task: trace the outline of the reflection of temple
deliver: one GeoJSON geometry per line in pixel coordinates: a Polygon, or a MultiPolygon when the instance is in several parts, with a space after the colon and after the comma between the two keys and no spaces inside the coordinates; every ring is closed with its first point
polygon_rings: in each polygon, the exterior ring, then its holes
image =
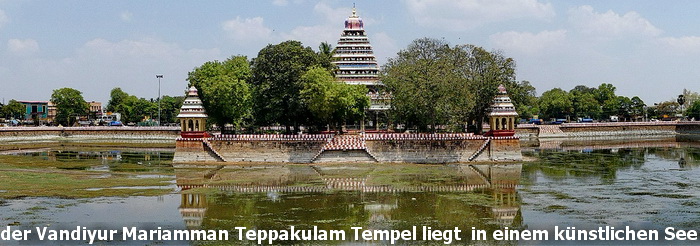
{"type": "Polygon", "coordinates": [[[181,194],[181,204],[179,208],[179,211],[183,218],[188,229],[196,229],[200,227],[205,216],[207,209],[207,203],[206,196],[202,194],[181,194]]]}
{"type": "Polygon", "coordinates": [[[295,221],[304,220],[317,221],[336,220],[356,224],[365,223],[365,228],[383,229],[392,228],[395,221],[411,220],[418,213],[430,216],[449,225],[464,223],[485,223],[515,227],[521,226],[520,206],[516,190],[520,178],[522,165],[518,164],[492,165],[473,165],[461,164],[445,166],[423,166],[419,172],[403,173],[399,168],[379,165],[351,166],[330,165],[242,166],[215,170],[205,169],[198,174],[190,169],[182,172],[176,172],[179,187],[185,190],[198,187],[215,188],[225,191],[228,195],[221,195],[208,202],[204,194],[183,194],[180,210],[188,228],[218,226],[216,221],[227,220],[249,223],[260,220],[260,214],[271,216],[283,216],[284,220],[295,221]],[[484,196],[484,202],[473,203],[469,200],[484,196]],[[279,194],[276,200],[269,198],[270,193],[279,194]],[[476,195],[461,195],[461,193],[472,193],[476,195]],[[306,197],[301,199],[288,197],[306,197]]]}

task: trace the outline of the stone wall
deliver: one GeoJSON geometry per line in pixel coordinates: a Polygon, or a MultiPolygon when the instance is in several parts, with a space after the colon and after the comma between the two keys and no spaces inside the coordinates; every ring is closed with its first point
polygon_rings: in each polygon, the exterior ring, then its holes
{"type": "Polygon", "coordinates": [[[518,138],[510,138],[507,137],[503,138],[494,138],[491,142],[489,149],[489,154],[488,159],[492,161],[521,161],[522,159],[521,151],[520,146],[520,142],[518,138]]]}
{"type": "Polygon", "coordinates": [[[173,158],[173,162],[214,162],[218,161],[215,156],[205,150],[201,139],[178,139],[176,142],[176,150],[173,158]]]}
{"type": "Polygon", "coordinates": [[[223,156],[226,161],[233,162],[281,162],[304,163],[310,163],[326,143],[325,141],[302,140],[257,141],[255,140],[210,140],[212,147],[218,151],[223,156]]]}
{"type": "MultiPolygon", "coordinates": [[[[478,152],[489,138],[474,136],[466,139],[445,139],[441,140],[431,139],[374,139],[364,141],[364,149],[355,149],[339,150],[326,148],[327,140],[310,139],[302,140],[280,139],[271,138],[267,140],[218,139],[214,138],[208,140],[213,149],[221,155],[226,162],[257,162],[290,163],[333,162],[392,162],[415,163],[452,163],[476,161],[515,161],[522,160],[520,153],[519,141],[517,137],[503,137],[491,138],[483,151],[478,152]],[[473,155],[475,159],[470,160],[473,155]]],[[[177,139],[177,147],[174,162],[183,162],[216,161],[215,154],[210,152],[203,144],[201,139],[177,139]]]]}
{"type": "Polygon", "coordinates": [[[480,146],[484,143],[485,139],[466,139],[464,140],[371,140],[366,141],[367,148],[372,155],[380,162],[397,162],[420,163],[444,163],[467,162],[469,157],[478,150],[480,146]]]}
{"type": "Polygon", "coordinates": [[[0,140],[8,141],[27,140],[53,139],[68,138],[110,139],[166,139],[175,140],[179,135],[179,127],[0,127],[0,140]]]}
{"type": "Polygon", "coordinates": [[[607,139],[645,137],[674,136],[678,134],[700,134],[700,122],[619,122],[597,123],[565,123],[561,125],[543,125],[521,124],[516,130],[516,136],[523,138],[584,138],[607,139]]]}

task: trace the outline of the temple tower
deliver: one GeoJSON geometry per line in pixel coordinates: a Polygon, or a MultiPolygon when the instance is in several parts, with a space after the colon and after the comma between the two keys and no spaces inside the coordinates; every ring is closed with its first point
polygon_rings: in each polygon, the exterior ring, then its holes
{"type": "Polygon", "coordinates": [[[371,45],[364,29],[364,24],[361,18],[357,14],[354,7],[351,15],[347,18],[344,24],[344,29],[338,42],[333,57],[333,62],[338,68],[335,73],[337,79],[347,84],[364,85],[369,89],[368,95],[371,100],[370,111],[378,111],[389,110],[391,96],[381,92],[384,86],[379,79],[379,66],[377,62],[371,45]]]}
{"type": "Polygon", "coordinates": [[[497,94],[494,98],[491,107],[491,112],[489,115],[489,121],[490,131],[486,133],[486,135],[493,136],[513,136],[515,132],[515,126],[518,115],[512,102],[507,93],[506,89],[503,85],[499,85],[497,94]]]}
{"type": "Polygon", "coordinates": [[[192,85],[187,92],[186,98],[177,117],[180,121],[181,125],[181,136],[184,138],[201,138],[208,137],[206,130],[206,120],[208,116],[198,96],[198,90],[192,85]]]}

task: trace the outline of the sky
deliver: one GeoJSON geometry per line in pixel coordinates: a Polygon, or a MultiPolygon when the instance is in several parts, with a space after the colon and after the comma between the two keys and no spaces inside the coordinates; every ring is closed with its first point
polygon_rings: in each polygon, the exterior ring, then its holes
{"type": "Polygon", "coordinates": [[[127,93],[146,98],[158,98],[158,83],[155,74],[163,74],[160,91],[162,95],[185,95],[187,73],[207,61],[223,60],[234,55],[244,55],[253,59],[261,48],[288,40],[298,40],[316,50],[319,44],[325,41],[335,45],[354,4],[362,20],[380,66],[415,39],[425,37],[443,39],[453,45],[470,44],[501,52],[517,61],[516,79],[530,81],[537,89],[537,95],[552,88],[572,89],[576,85],[597,86],[604,82],[617,86],[617,95],[638,96],[648,104],[673,99],[685,89],[700,91],[700,14],[700,1],[686,0],[663,1],[639,0],[407,0],[400,1],[349,0],[260,0],[256,1],[212,0],[196,1],[142,0],[0,0],[0,97],[5,103],[11,99],[48,101],[54,89],[69,87],[81,90],[86,100],[107,103],[111,88],[120,87],[127,93]]]}

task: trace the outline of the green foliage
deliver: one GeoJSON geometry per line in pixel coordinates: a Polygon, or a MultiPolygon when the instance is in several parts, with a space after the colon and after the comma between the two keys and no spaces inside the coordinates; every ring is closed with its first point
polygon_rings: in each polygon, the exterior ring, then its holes
{"type": "Polygon", "coordinates": [[[333,56],[335,53],[335,49],[330,44],[326,42],[322,42],[319,46],[318,57],[319,55],[319,64],[325,68],[327,69],[334,70],[335,66],[332,62],[333,56]]]}
{"type": "Polygon", "coordinates": [[[536,91],[535,87],[531,85],[530,81],[511,81],[511,82],[504,84],[511,99],[521,119],[522,118],[532,118],[533,115],[538,113],[538,109],[536,106],[537,102],[536,91]]]}
{"type": "Polygon", "coordinates": [[[685,112],[686,116],[689,118],[693,118],[696,120],[700,119],[700,100],[695,100],[687,109],[685,112]]]}
{"type": "Polygon", "coordinates": [[[616,88],[611,84],[604,83],[600,85],[599,86],[599,87],[593,91],[597,101],[602,105],[603,104],[607,101],[615,98],[616,97],[615,92],[616,88]]]}
{"type": "Polygon", "coordinates": [[[215,61],[207,62],[201,66],[196,68],[188,74],[188,80],[191,86],[195,86],[198,90],[199,96],[210,118],[220,126],[223,126],[228,123],[238,126],[244,125],[245,119],[251,118],[252,108],[252,91],[248,83],[251,77],[251,71],[249,63],[246,56],[234,56],[223,62],[215,61]]]}
{"type": "Polygon", "coordinates": [[[544,92],[540,98],[539,106],[540,110],[542,116],[540,118],[546,119],[553,118],[565,118],[571,115],[573,111],[573,104],[569,94],[565,91],[559,88],[555,88],[548,91],[544,92]]]}
{"type": "Polygon", "coordinates": [[[299,41],[286,41],[279,44],[267,46],[260,51],[252,63],[252,82],[255,87],[254,94],[254,112],[256,123],[263,125],[280,124],[286,126],[288,131],[290,126],[298,127],[300,125],[310,123],[310,112],[302,103],[300,92],[304,87],[304,83],[301,79],[302,75],[310,68],[315,65],[323,65],[318,56],[310,47],[304,47],[299,41]]]}
{"type": "Polygon", "coordinates": [[[665,101],[660,103],[655,107],[656,109],[657,116],[659,119],[669,117],[674,117],[678,111],[680,107],[680,105],[674,100],[670,100],[672,101],[665,101]]]}
{"type": "Polygon", "coordinates": [[[308,71],[301,77],[304,87],[300,93],[303,104],[307,107],[312,114],[315,120],[322,123],[331,125],[336,127],[343,124],[348,121],[352,121],[359,120],[364,114],[365,109],[369,107],[370,101],[366,94],[367,90],[365,86],[359,85],[352,85],[336,82],[334,76],[326,69],[319,67],[314,67],[308,71]]]}
{"type": "Polygon", "coordinates": [[[77,116],[81,116],[86,114],[89,108],[88,104],[84,99],[81,92],[77,90],[70,88],[62,88],[54,90],[51,97],[51,102],[57,107],[56,119],[55,119],[57,123],[68,126],[72,125],[74,123],[77,116]]]}
{"type": "MultiPolygon", "coordinates": [[[[110,93],[110,99],[106,108],[108,112],[120,113],[122,122],[130,122],[137,123],[142,121],[147,118],[157,120],[158,114],[158,101],[148,100],[144,98],[139,98],[133,95],[128,94],[118,87],[112,89],[110,93]]],[[[161,123],[164,124],[177,122],[175,116],[177,115],[184,99],[183,97],[177,97],[163,96],[161,100],[161,123]]]]}
{"type": "Polygon", "coordinates": [[[18,119],[22,118],[26,110],[25,106],[19,102],[13,99],[9,101],[7,105],[4,105],[0,111],[1,112],[3,117],[8,118],[13,118],[18,119]]]}
{"type": "Polygon", "coordinates": [[[573,117],[584,118],[588,117],[597,119],[601,116],[602,110],[600,105],[596,99],[594,93],[593,94],[594,89],[589,90],[584,86],[577,86],[569,92],[570,97],[572,101],[573,111],[573,117]]]}
{"type": "MultiPolygon", "coordinates": [[[[499,84],[514,84],[514,64],[513,60],[495,52],[491,54],[482,48],[470,45],[460,45],[452,47],[445,41],[427,38],[421,38],[413,41],[405,50],[401,50],[395,58],[391,58],[383,68],[382,79],[392,93],[392,115],[396,121],[404,123],[411,127],[416,127],[421,131],[426,131],[430,125],[434,132],[437,125],[462,125],[468,122],[474,122],[479,129],[489,109],[497,90],[499,84]]],[[[527,95],[531,90],[523,83],[522,95],[527,95]]]]}
{"type": "Polygon", "coordinates": [[[163,124],[174,123],[178,122],[176,117],[179,113],[179,111],[185,99],[185,96],[179,96],[173,97],[165,95],[161,97],[161,123],[163,124]]]}

